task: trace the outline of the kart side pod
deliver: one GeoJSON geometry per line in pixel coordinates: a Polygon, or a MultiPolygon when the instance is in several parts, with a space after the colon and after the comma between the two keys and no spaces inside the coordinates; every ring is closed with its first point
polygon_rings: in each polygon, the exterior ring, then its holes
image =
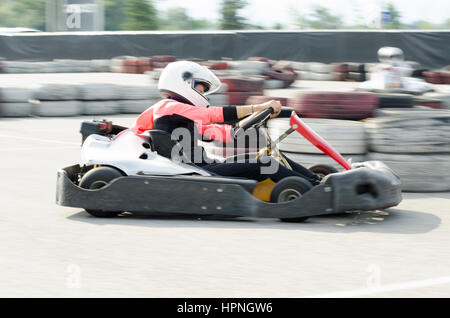
{"type": "Polygon", "coordinates": [[[322,183],[298,198],[291,201],[279,203],[270,203],[258,200],[252,194],[256,181],[221,177],[187,176],[164,176],[142,175],[119,177],[100,189],[82,189],[76,182],[80,169],[79,164],[59,170],[57,176],[56,203],[65,206],[107,211],[128,211],[138,214],[167,213],[200,214],[214,214],[249,217],[276,218],[292,218],[339,213],[346,211],[382,209],[397,205],[401,200],[401,184],[399,178],[383,163],[374,161],[355,164],[355,169],[332,174],[325,177],[322,183]]]}

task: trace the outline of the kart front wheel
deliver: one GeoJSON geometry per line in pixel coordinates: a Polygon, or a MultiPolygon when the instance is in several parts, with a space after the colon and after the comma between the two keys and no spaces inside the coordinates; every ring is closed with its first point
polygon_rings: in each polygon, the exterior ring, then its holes
{"type": "MultiPolygon", "coordinates": [[[[272,191],[271,196],[271,202],[275,203],[279,203],[294,200],[300,197],[314,186],[308,181],[300,177],[293,176],[293,177],[284,178],[276,184],[272,191]]],[[[280,218],[281,221],[285,222],[300,223],[305,221],[309,217],[298,217],[296,218],[280,218]]]]}
{"type": "MultiPolygon", "coordinates": [[[[115,179],[123,176],[123,174],[118,170],[111,167],[98,167],[100,168],[95,168],[87,172],[81,179],[79,185],[82,188],[87,189],[94,190],[102,188],[115,179]]],[[[101,210],[85,209],[88,213],[96,217],[114,217],[121,213],[121,211],[105,211],[101,210]]]]}

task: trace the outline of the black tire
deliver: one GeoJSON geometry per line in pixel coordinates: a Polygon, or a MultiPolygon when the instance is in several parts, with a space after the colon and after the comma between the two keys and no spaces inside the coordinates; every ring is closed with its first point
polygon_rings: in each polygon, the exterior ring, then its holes
{"type": "MultiPolygon", "coordinates": [[[[89,170],[81,179],[79,185],[81,188],[94,190],[95,189],[99,189],[105,186],[113,180],[120,177],[125,176],[122,172],[114,168],[110,167],[100,167],[89,170]]],[[[114,217],[123,212],[121,211],[105,211],[101,210],[85,209],[88,213],[96,217],[104,217],[102,218],[110,217],[114,217]]]]}
{"type": "Polygon", "coordinates": [[[378,108],[412,108],[414,105],[414,100],[412,95],[406,94],[389,94],[385,93],[387,94],[376,94],[379,100],[379,103],[378,108]]]}
{"type": "MultiPolygon", "coordinates": [[[[286,202],[297,198],[301,196],[308,191],[314,187],[309,181],[300,177],[292,176],[283,179],[276,184],[272,191],[271,196],[271,202],[275,203],[286,202]]],[[[309,217],[298,217],[296,218],[280,218],[280,220],[284,222],[299,223],[304,222],[309,217]]]]}
{"type": "Polygon", "coordinates": [[[324,177],[328,175],[333,173],[337,173],[338,171],[336,168],[330,165],[322,164],[317,164],[308,168],[310,171],[323,178],[324,177]]]}

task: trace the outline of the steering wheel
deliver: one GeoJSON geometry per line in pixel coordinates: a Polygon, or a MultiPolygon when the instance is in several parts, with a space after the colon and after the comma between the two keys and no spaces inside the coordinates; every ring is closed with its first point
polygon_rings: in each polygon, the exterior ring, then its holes
{"type": "Polygon", "coordinates": [[[236,139],[238,138],[242,135],[249,129],[254,127],[258,127],[266,121],[270,116],[270,115],[274,113],[274,108],[270,107],[254,118],[253,119],[237,129],[233,131],[233,138],[236,139]]]}

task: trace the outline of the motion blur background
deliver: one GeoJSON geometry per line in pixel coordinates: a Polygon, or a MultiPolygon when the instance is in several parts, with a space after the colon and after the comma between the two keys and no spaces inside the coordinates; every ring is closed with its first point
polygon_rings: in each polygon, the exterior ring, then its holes
{"type": "Polygon", "coordinates": [[[0,5],[0,27],[18,27],[34,29],[42,31],[91,30],[224,30],[257,29],[261,30],[274,29],[347,29],[450,29],[450,3],[445,0],[435,0],[428,2],[417,0],[395,0],[391,1],[373,0],[351,0],[338,2],[330,0],[281,0],[277,1],[263,0],[219,0],[213,1],[203,0],[193,1],[171,0],[49,0],[1,0],[0,5]],[[80,14],[85,21],[81,25],[74,23],[68,25],[60,24],[61,16],[72,14],[80,14]]]}
{"type": "MultiPolygon", "coordinates": [[[[346,0],[195,0],[0,0],[0,201],[0,297],[301,297],[348,290],[333,297],[366,295],[428,297],[449,297],[450,169],[450,0],[346,0]],[[109,219],[94,218],[82,209],[58,206],[55,202],[56,170],[80,162],[81,122],[104,118],[129,128],[140,113],[160,99],[157,83],[162,69],[170,62],[188,58],[209,68],[222,80],[223,88],[209,97],[212,105],[222,106],[259,103],[278,98],[284,107],[281,117],[268,121],[269,134],[276,137],[290,126],[287,117],[293,110],[348,160],[381,160],[400,175],[404,199],[399,206],[389,209],[310,218],[303,224],[287,224],[274,219],[240,220],[125,216],[109,219]],[[398,47],[404,52],[400,76],[392,63],[380,64],[377,52],[383,46],[398,47]]],[[[306,166],[323,163],[343,169],[296,133],[282,141],[280,148],[289,158],[306,166]]],[[[256,150],[208,142],[205,150],[216,156],[256,150]]]]}
{"type": "MultiPolygon", "coordinates": [[[[404,178],[404,190],[425,191],[450,190],[449,175],[439,182],[435,180],[441,172],[426,169],[426,163],[443,164],[439,171],[448,171],[448,157],[450,150],[448,123],[450,99],[450,2],[444,0],[426,1],[368,1],[356,0],[341,2],[328,1],[258,0],[185,1],[135,0],[1,0],[0,5],[0,72],[0,113],[1,117],[53,117],[87,115],[139,114],[159,99],[157,83],[161,71],[167,64],[178,59],[193,60],[212,69],[224,83],[222,91],[211,96],[211,104],[230,105],[261,102],[271,98],[280,98],[287,110],[294,110],[304,118],[320,119],[316,128],[327,127],[331,131],[348,130],[326,136],[341,154],[362,160],[382,159],[404,178]],[[382,46],[399,47],[405,54],[401,74],[380,70],[378,50],[382,46]]],[[[282,142],[281,148],[303,163],[312,163],[322,160],[314,147],[298,146],[299,140],[282,142]]],[[[289,124],[281,118],[270,126],[274,135],[289,124]]],[[[212,146],[210,151],[222,153],[212,146]]]]}

